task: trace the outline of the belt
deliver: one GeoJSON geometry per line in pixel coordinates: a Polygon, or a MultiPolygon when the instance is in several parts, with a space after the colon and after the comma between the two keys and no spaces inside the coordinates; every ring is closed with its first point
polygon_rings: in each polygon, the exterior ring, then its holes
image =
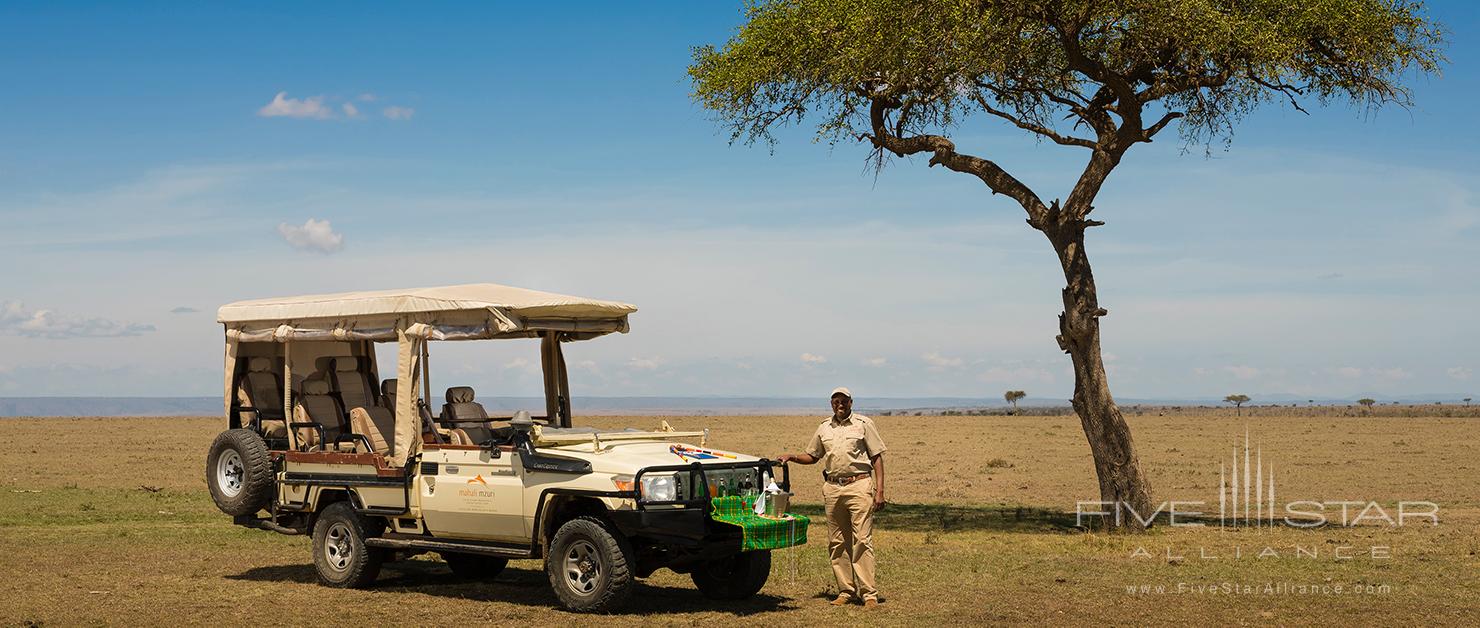
{"type": "Polygon", "coordinates": [[[824,473],[824,481],[836,485],[847,485],[864,478],[872,477],[870,473],[863,473],[849,476],[831,476],[824,473]]]}

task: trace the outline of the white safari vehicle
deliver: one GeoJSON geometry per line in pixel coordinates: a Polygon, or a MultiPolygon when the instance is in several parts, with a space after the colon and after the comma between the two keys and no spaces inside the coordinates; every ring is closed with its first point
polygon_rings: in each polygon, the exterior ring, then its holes
{"type": "Polygon", "coordinates": [[[543,559],[550,583],[564,607],[580,611],[612,610],[630,594],[635,580],[662,568],[690,574],[701,593],[716,599],[741,599],[755,594],[769,577],[770,549],[805,543],[806,517],[778,514],[722,519],[719,504],[751,506],[735,495],[775,483],[787,488],[786,466],[752,456],[703,448],[705,432],[676,432],[664,424],[653,431],[606,431],[572,427],[570,394],[561,344],[626,331],[635,306],[488,284],[247,300],[220,307],[218,321],[225,326],[225,412],[230,425],[210,446],[204,475],[216,505],[240,525],[288,534],[311,534],[313,561],[322,584],[339,587],[369,587],[384,561],[424,552],[437,552],[460,578],[492,578],[512,559],[543,559]],[[453,386],[434,399],[428,365],[430,341],[532,339],[538,344],[544,377],[543,415],[489,416],[470,387],[453,386]],[[377,365],[373,343],[397,343],[396,364],[377,365]]]}

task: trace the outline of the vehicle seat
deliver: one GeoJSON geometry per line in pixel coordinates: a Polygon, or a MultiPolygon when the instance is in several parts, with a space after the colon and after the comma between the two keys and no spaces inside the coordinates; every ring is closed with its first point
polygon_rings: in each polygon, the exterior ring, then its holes
{"type": "Polygon", "coordinates": [[[474,444],[481,444],[493,438],[494,428],[484,407],[475,400],[475,391],[471,386],[449,387],[446,392],[446,401],[442,410],[442,418],[446,427],[462,430],[474,444]]]}
{"type": "Polygon", "coordinates": [[[240,404],[255,411],[262,428],[268,437],[286,437],[286,426],[281,385],[281,375],[273,371],[273,359],[266,357],[252,357],[247,360],[247,371],[238,390],[238,399],[240,404]]]}
{"type": "MultiPolygon", "coordinates": [[[[350,425],[353,433],[366,436],[370,442],[373,452],[385,455],[390,453],[394,440],[396,427],[394,414],[390,410],[378,406],[358,407],[350,412],[350,425]]],[[[363,444],[357,440],[354,444],[359,448],[363,448],[363,444]]]]}
{"type": "MultiPolygon", "coordinates": [[[[323,427],[323,436],[326,441],[332,442],[340,435],[344,433],[344,410],[338,399],[331,396],[328,382],[320,377],[312,376],[304,380],[302,387],[302,393],[294,407],[294,423],[316,423],[323,427]]],[[[311,428],[302,427],[297,429],[297,436],[300,443],[316,447],[319,443],[319,433],[311,428]]]]}
{"type": "Polygon", "coordinates": [[[375,405],[373,393],[365,376],[359,369],[359,359],[355,357],[335,357],[333,360],[332,383],[346,409],[365,408],[370,408],[375,405]]]}
{"type": "MultiPolygon", "coordinates": [[[[434,420],[428,407],[425,403],[418,401],[415,405],[422,421],[423,427],[423,436],[432,439],[424,442],[434,442],[452,444],[474,444],[463,430],[438,426],[434,420]],[[433,428],[437,431],[436,436],[429,433],[433,428]]],[[[398,381],[394,379],[387,379],[381,382],[381,394],[383,406],[394,415],[397,396],[398,381]]]]}
{"type": "Polygon", "coordinates": [[[382,406],[394,412],[395,408],[396,398],[398,383],[397,379],[386,379],[381,382],[381,396],[382,406]]]}

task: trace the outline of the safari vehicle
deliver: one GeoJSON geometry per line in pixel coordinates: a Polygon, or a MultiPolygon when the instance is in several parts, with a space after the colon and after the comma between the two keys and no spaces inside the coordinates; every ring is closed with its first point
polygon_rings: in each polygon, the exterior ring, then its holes
{"type": "Polygon", "coordinates": [[[787,515],[760,518],[738,510],[751,504],[728,494],[788,482],[786,466],[749,455],[705,449],[707,431],[679,432],[672,429],[604,431],[572,426],[570,391],[562,344],[626,331],[635,306],[488,284],[252,300],[222,306],[217,320],[225,326],[224,399],[228,428],[211,444],[204,473],[214,502],[239,525],[296,535],[311,534],[313,560],[321,583],[338,588],[371,586],[385,560],[436,551],[460,578],[492,578],[512,559],[543,559],[550,583],[564,607],[579,611],[607,611],[622,603],[639,579],[663,567],[690,575],[700,591],[710,598],[739,599],[754,595],[768,579],[771,549],[805,543],[806,518],[787,515]],[[429,363],[432,341],[528,339],[538,342],[544,378],[544,409],[491,417],[468,386],[451,386],[434,413],[429,363]],[[376,342],[396,343],[396,361],[383,375],[373,347],[376,342]],[[672,441],[700,439],[697,446],[672,441]]]}

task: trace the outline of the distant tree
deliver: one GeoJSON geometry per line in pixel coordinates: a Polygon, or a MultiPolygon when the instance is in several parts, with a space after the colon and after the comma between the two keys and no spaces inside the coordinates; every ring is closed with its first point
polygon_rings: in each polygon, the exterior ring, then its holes
{"type": "Polygon", "coordinates": [[[1243,394],[1233,394],[1225,397],[1224,402],[1233,404],[1236,406],[1237,414],[1241,417],[1241,406],[1251,400],[1250,397],[1243,394]]]}
{"type": "Polygon", "coordinates": [[[1004,399],[1013,405],[1013,413],[1016,414],[1018,410],[1017,402],[1026,397],[1026,392],[1019,390],[1010,390],[1005,392],[1004,399]]]}
{"type": "Polygon", "coordinates": [[[1468,397],[1462,399],[1466,406],[1469,406],[1471,401],[1472,401],[1472,398],[1468,397]]]}
{"type": "Polygon", "coordinates": [[[1363,398],[1358,400],[1358,403],[1363,406],[1370,410],[1370,408],[1376,404],[1376,400],[1369,398],[1363,398]]]}
{"type": "MultiPolygon", "coordinates": [[[[1242,118],[1267,103],[1289,103],[1292,108],[1341,100],[1370,108],[1411,102],[1406,80],[1437,72],[1442,61],[1443,32],[1419,2],[1408,0],[1325,0],[1303,3],[1274,0],[746,0],[743,23],[724,44],[695,47],[690,71],[694,99],[726,126],[733,140],[772,142],[779,127],[814,122],[821,141],[863,141],[877,169],[894,159],[919,156],[918,162],[966,175],[1023,209],[1027,224],[1046,238],[1065,277],[1055,342],[1071,359],[1075,383],[1073,401],[1094,460],[1102,502],[1134,510],[1141,517],[1116,517],[1116,524],[1140,529],[1156,510],[1128,425],[1112,397],[1101,351],[1101,304],[1086,247],[1088,230],[1106,223],[1089,217],[1107,180],[1133,149],[1175,126],[1189,145],[1210,146],[1228,139],[1242,118]],[[992,120],[1085,155],[1067,195],[1058,197],[1013,175],[993,154],[974,154],[958,139],[995,149],[1000,143],[983,141],[981,119],[992,120]]],[[[1191,206],[1169,221],[1197,221],[1191,206]]]]}

